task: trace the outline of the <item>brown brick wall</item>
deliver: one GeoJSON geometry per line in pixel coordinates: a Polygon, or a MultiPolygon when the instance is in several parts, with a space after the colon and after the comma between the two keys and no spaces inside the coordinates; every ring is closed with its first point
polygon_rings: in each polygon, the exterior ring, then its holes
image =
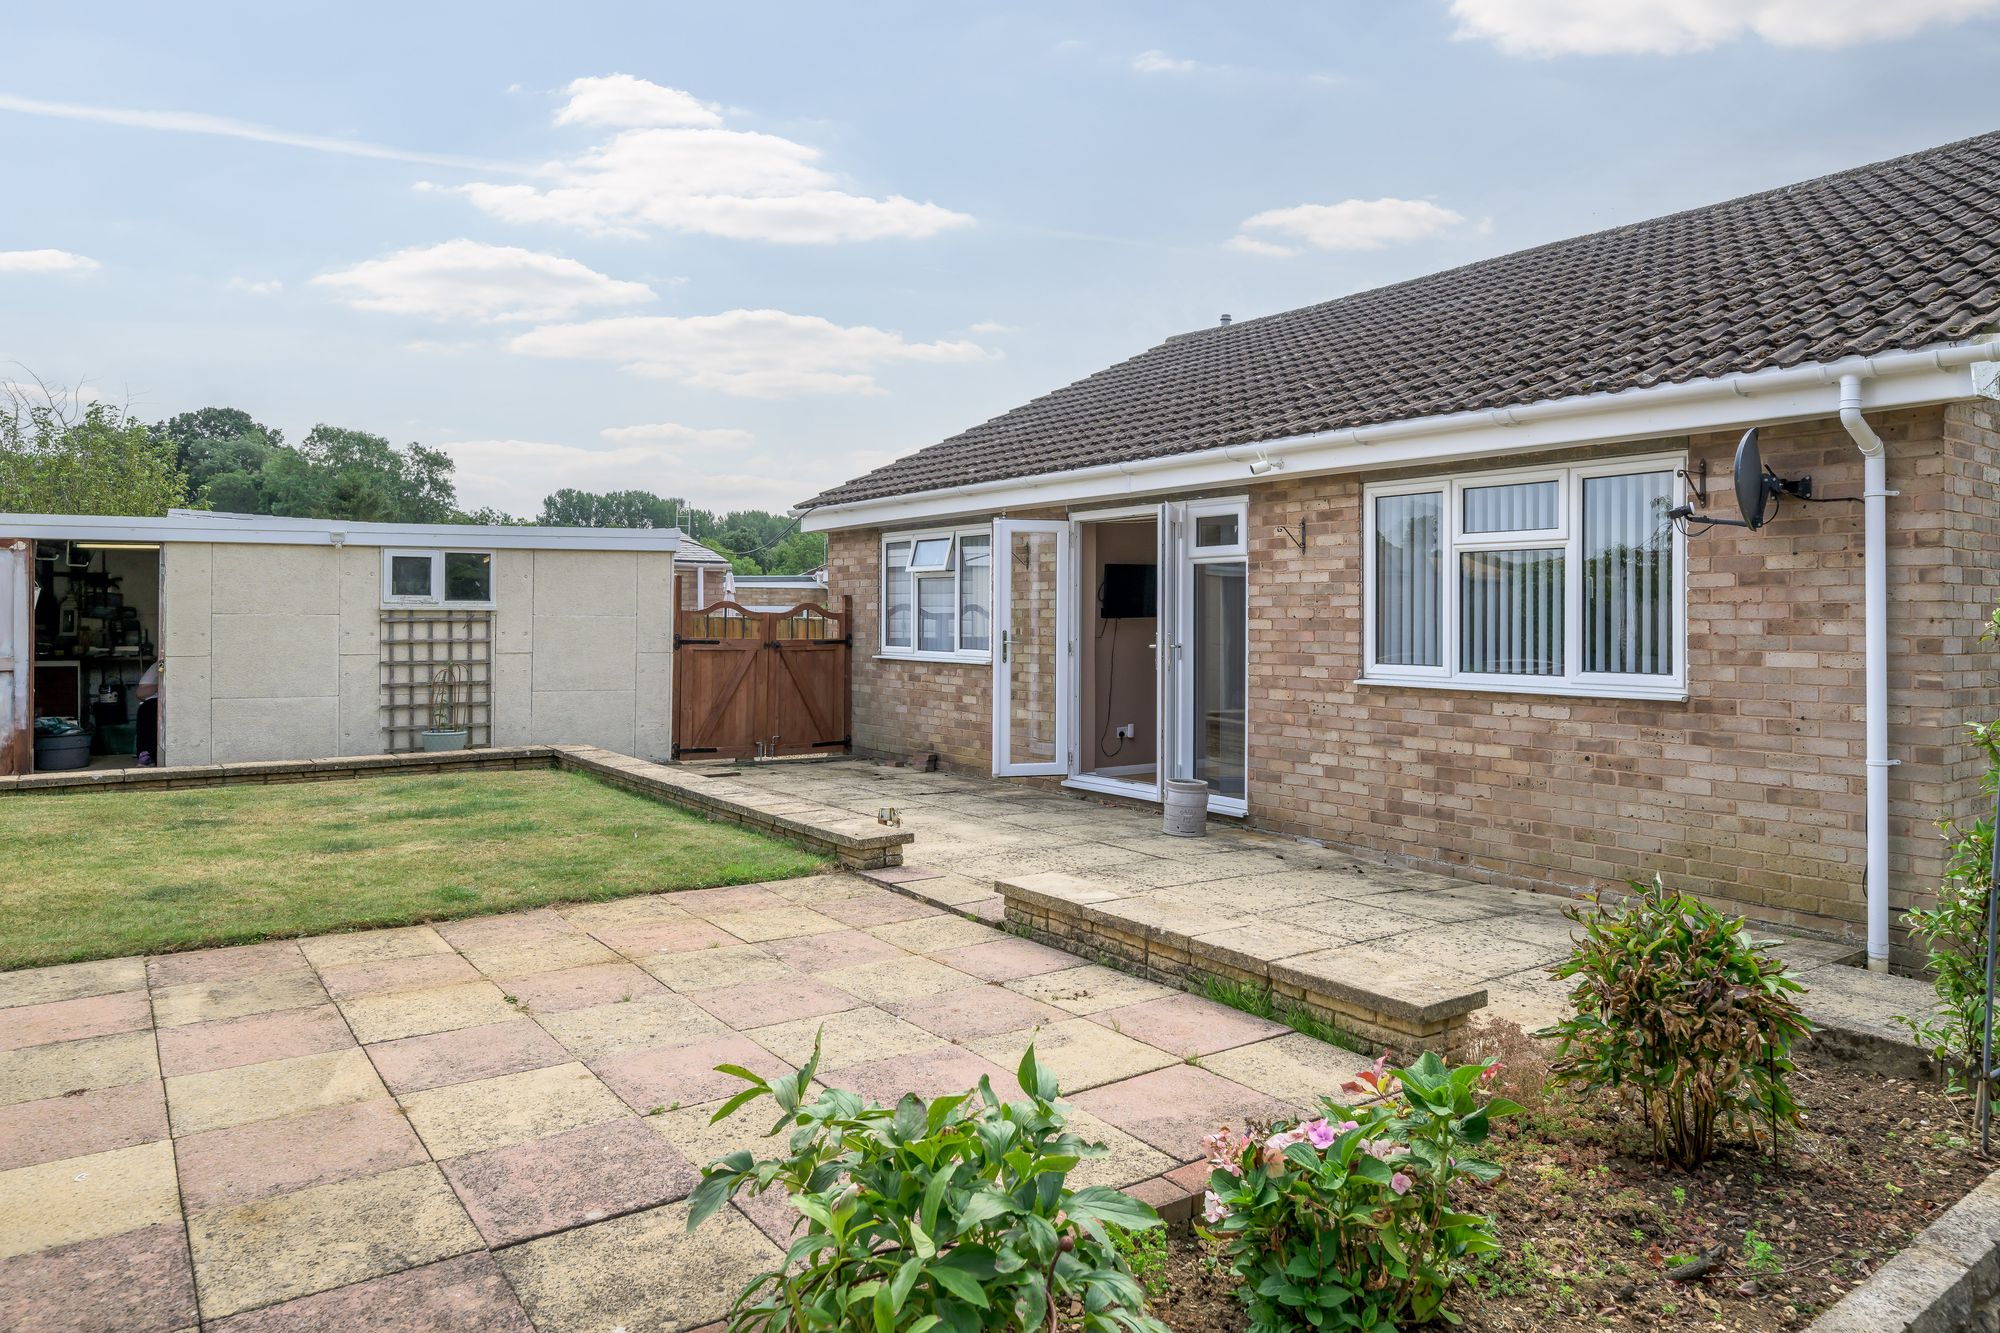
{"type": "MultiPolygon", "coordinates": [[[[1647,702],[1361,686],[1361,488],[1367,482],[1421,471],[1290,479],[1251,487],[1250,817],[1261,827],[1389,854],[1504,883],[1567,890],[1661,874],[1740,908],[1760,919],[1861,936],[1864,928],[1864,778],[1861,505],[1792,503],[1761,533],[1716,528],[1688,540],[1689,700],[1647,702]],[[1277,529],[1309,530],[1304,553],[1277,529]]],[[[1943,865],[1937,819],[1975,813],[1980,759],[1962,739],[1963,723],[2000,714],[2000,652],[1977,641],[2000,584],[2000,413],[1993,404],[1872,414],[1889,451],[1891,635],[1893,910],[1899,914],[1937,882],[1943,865]]],[[[952,767],[990,770],[989,667],[878,660],[877,533],[833,534],[831,590],[856,597],[855,733],[860,749],[894,755],[935,751],[952,767]]],[[[1784,475],[1811,472],[1819,496],[1859,496],[1860,455],[1832,418],[1763,431],[1764,457],[1784,475]]],[[[1734,433],[1631,444],[1632,453],[1684,447],[1710,463],[1712,512],[1734,515],[1727,488],[1734,433]]]]}

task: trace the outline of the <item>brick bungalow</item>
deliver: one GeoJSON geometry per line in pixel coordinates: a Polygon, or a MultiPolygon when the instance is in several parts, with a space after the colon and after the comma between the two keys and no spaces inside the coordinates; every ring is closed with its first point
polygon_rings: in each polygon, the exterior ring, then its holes
{"type": "Polygon", "coordinates": [[[1940,818],[1975,814],[1981,763],[1961,729],[2000,710],[2000,664],[1978,635],[2000,592],[2000,408],[1991,389],[2000,340],[2000,133],[1793,186],[1541,247],[1279,314],[1173,336],[1143,353],[804,502],[804,526],[830,533],[829,591],[854,596],[856,748],[1156,800],[1168,779],[1205,779],[1212,813],[1501,884],[1565,891],[1661,874],[1765,921],[1866,941],[1875,967],[1901,945],[1900,913],[1941,878],[1940,818]],[[1762,528],[1733,527],[1732,459],[1753,425],[1769,468],[1812,489],[1764,501],[1762,528]]]}

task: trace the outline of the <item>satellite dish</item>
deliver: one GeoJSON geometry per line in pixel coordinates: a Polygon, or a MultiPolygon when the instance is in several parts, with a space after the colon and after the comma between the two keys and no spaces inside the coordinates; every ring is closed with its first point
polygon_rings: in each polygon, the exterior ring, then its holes
{"type": "Polygon", "coordinates": [[[1770,494],[1758,439],[1758,428],[1752,427],[1742,436],[1735,455],[1733,469],[1733,484],[1737,506],[1744,526],[1752,530],[1758,529],[1765,523],[1767,502],[1770,494]]]}

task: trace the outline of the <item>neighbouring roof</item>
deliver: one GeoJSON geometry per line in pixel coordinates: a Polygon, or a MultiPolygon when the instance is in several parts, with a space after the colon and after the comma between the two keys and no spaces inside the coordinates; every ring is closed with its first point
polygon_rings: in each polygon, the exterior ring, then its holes
{"type": "Polygon", "coordinates": [[[213,511],[176,509],[161,517],[0,513],[0,537],[54,540],[221,543],[384,547],[587,550],[673,552],[686,541],[675,529],[622,529],[551,527],[535,525],[395,524],[292,518],[213,511]]]}
{"type": "Polygon", "coordinates": [[[1295,310],[1173,337],[1148,351],[814,497],[805,509],[1471,410],[1504,407],[1918,347],[1966,336],[1994,322],[2000,302],[2000,131],[1807,182],[1538,247],[1295,310]]]}
{"type": "Polygon", "coordinates": [[[728,558],[691,538],[677,528],[671,529],[677,536],[679,545],[676,557],[677,563],[697,565],[717,565],[729,568],[731,562],[728,558]]]}

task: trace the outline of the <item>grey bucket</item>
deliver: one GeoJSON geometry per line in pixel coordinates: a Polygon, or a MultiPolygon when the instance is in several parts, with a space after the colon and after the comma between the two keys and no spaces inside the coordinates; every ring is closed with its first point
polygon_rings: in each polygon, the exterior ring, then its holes
{"type": "Polygon", "coordinates": [[[1205,835],[1208,794],[1208,784],[1201,780],[1168,779],[1165,785],[1164,805],[1164,830],[1169,836],[1198,837],[1205,835]]]}

